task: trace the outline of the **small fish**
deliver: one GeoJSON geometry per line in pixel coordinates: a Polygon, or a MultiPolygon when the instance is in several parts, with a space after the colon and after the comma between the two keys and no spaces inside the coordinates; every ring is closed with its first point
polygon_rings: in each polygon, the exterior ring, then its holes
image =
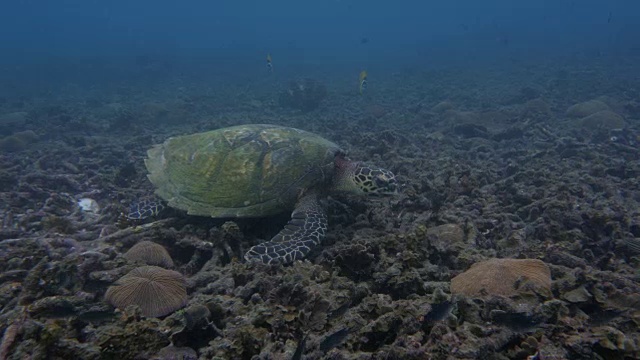
{"type": "Polygon", "coordinates": [[[495,310],[497,311],[493,311],[491,316],[494,323],[506,326],[512,330],[518,332],[525,332],[530,331],[535,328],[542,321],[528,314],[524,313],[508,313],[503,311],[499,311],[495,310]]]}
{"type": "Polygon", "coordinates": [[[361,95],[363,92],[367,87],[367,77],[368,75],[366,70],[362,70],[359,76],[359,91],[361,95]]]}
{"type": "Polygon", "coordinates": [[[323,339],[319,346],[320,350],[325,353],[334,348],[341,345],[350,333],[350,328],[343,328],[329,335],[323,339]]]}
{"type": "Polygon", "coordinates": [[[273,71],[272,58],[270,54],[267,54],[266,61],[266,66],[269,73],[272,73],[273,71]]]}
{"type": "Polygon", "coordinates": [[[607,23],[611,23],[612,19],[612,12],[609,12],[608,16],[607,23]]]}
{"type": "Polygon", "coordinates": [[[351,303],[350,299],[343,304],[334,310],[330,311],[328,315],[328,319],[333,319],[342,316],[349,310],[351,303]]]}
{"type": "Polygon", "coordinates": [[[306,332],[300,340],[292,357],[291,360],[301,360],[305,349],[305,345],[307,336],[306,332]]]}
{"type": "Polygon", "coordinates": [[[442,320],[446,318],[451,313],[454,308],[454,304],[448,301],[444,301],[444,302],[436,304],[431,304],[431,311],[424,316],[424,323],[430,323],[442,320]]]}
{"type": "Polygon", "coordinates": [[[508,47],[510,43],[510,39],[508,35],[506,34],[500,34],[496,39],[496,41],[500,44],[505,47],[508,47]]]}
{"type": "Polygon", "coordinates": [[[370,39],[369,41],[369,38],[365,37],[363,37],[360,39],[360,43],[362,44],[366,44],[369,43],[370,39]]]}
{"type": "Polygon", "coordinates": [[[527,360],[540,360],[542,359],[541,355],[539,351],[538,350],[535,354],[527,357],[527,360]]]}

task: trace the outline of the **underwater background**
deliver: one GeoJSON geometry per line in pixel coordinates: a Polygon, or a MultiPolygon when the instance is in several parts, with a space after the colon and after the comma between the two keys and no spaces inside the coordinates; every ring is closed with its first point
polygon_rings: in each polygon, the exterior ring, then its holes
{"type": "MultiPolygon", "coordinates": [[[[279,1],[99,1],[21,0],[0,4],[0,359],[635,359],[640,357],[640,4],[633,0],[451,1],[283,0],[279,1]],[[325,239],[300,261],[282,265],[245,261],[245,251],[277,235],[289,222],[293,204],[282,204],[281,214],[249,217],[191,216],[167,200],[147,176],[153,147],[175,137],[243,125],[242,131],[254,131],[259,123],[301,129],[334,142],[346,158],[390,169],[398,183],[397,195],[376,197],[339,192],[326,185],[340,175],[329,171],[296,191],[319,191],[322,211],[328,222],[325,239]]],[[[299,163],[282,166],[282,176],[304,170],[299,163]]],[[[206,167],[227,154],[218,147],[206,167]]],[[[218,168],[208,173],[225,179],[228,174],[218,168]]]]}

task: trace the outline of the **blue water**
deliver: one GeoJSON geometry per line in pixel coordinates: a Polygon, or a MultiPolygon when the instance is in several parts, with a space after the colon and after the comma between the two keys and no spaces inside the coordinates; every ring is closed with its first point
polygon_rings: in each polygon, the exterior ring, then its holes
{"type": "MultiPolygon", "coordinates": [[[[543,58],[581,53],[622,56],[640,52],[640,2],[632,0],[547,0],[530,2],[506,0],[482,1],[407,1],[336,0],[314,1],[305,0],[269,1],[153,1],[23,0],[2,2],[0,14],[0,62],[7,64],[46,63],[54,59],[79,57],[107,59],[119,59],[143,55],[170,58],[210,57],[218,60],[209,64],[213,67],[228,64],[259,67],[264,64],[266,53],[272,53],[276,69],[346,66],[372,67],[433,66],[511,58],[543,58]]],[[[238,67],[238,72],[251,70],[238,67]]]]}

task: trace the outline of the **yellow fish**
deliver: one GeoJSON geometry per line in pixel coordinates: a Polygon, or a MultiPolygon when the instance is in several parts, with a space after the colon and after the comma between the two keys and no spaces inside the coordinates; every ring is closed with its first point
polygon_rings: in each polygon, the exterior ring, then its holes
{"type": "Polygon", "coordinates": [[[268,72],[271,73],[273,72],[272,58],[270,54],[267,54],[266,60],[266,64],[268,72]]]}
{"type": "Polygon", "coordinates": [[[367,72],[366,70],[362,70],[359,76],[359,91],[361,95],[363,92],[367,87],[367,72]]]}

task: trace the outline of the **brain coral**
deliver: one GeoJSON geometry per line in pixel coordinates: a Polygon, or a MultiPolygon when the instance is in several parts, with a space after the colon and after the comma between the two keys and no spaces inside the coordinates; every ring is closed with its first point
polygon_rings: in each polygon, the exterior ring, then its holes
{"type": "Polygon", "coordinates": [[[551,285],[551,277],[550,270],[544,262],[536,259],[490,259],[490,260],[479,262],[474,264],[466,271],[451,279],[451,290],[452,294],[458,294],[472,297],[477,296],[486,296],[499,295],[508,297],[519,294],[529,289],[528,285],[533,286],[533,289],[540,293],[549,294],[551,285]]]}

